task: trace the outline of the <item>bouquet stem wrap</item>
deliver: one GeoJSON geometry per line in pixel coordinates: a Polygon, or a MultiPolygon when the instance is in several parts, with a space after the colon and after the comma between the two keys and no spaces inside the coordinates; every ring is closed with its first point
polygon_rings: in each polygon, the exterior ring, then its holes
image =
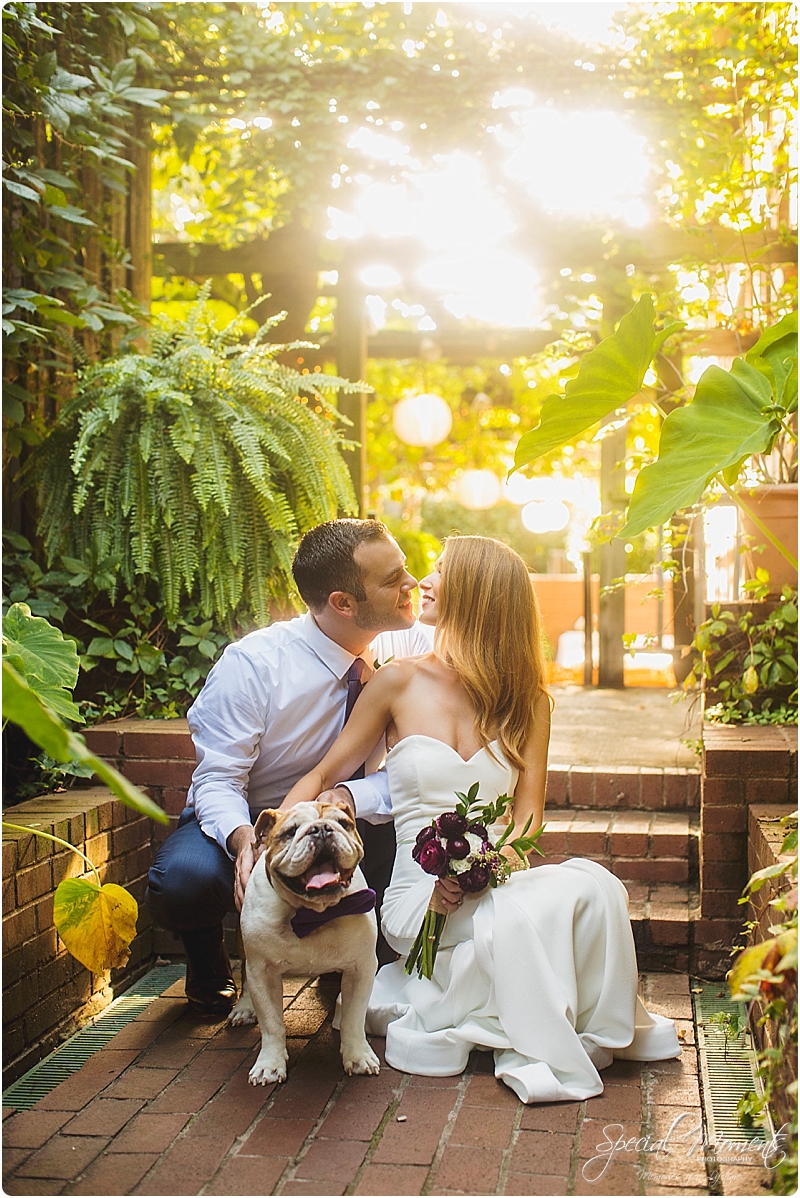
{"type": "Polygon", "coordinates": [[[446,920],[446,913],[438,893],[434,890],[420,928],[406,962],[405,971],[410,974],[416,966],[419,975],[431,979],[436,957],[446,920]]]}

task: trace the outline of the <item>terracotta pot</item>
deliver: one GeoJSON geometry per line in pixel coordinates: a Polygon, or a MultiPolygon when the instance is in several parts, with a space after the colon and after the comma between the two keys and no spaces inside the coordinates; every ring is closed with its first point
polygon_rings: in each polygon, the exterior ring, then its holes
{"type": "MultiPolygon", "coordinates": [[[[797,555],[798,535],[798,483],[765,485],[743,494],[743,500],[770,530],[793,554],[797,555]]],[[[749,538],[750,548],[745,550],[742,556],[744,579],[754,579],[758,568],[766,569],[770,574],[771,588],[777,592],[786,584],[797,586],[797,574],[784,556],[768,542],[761,531],[740,508],[739,511],[739,528],[740,536],[749,538]],[[764,545],[763,552],[754,552],[754,547],[764,545]]]]}

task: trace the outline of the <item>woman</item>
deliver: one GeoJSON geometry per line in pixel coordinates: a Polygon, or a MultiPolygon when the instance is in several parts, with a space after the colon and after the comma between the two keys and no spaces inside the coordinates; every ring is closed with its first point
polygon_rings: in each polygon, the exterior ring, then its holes
{"type": "Polygon", "coordinates": [[[450,538],[432,574],[421,582],[423,622],[436,625],[433,653],[384,665],[368,683],[340,737],[318,767],[291,790],[286,803],[310,799],[352,773],[385,734],[398,848],[392,880],[383,900],[383,934],[402,959],[379,970],[370,1004],[367,1031],[387,1037],[386,1060],[404,1072],[443,1076],[461,1073],[474,1046],[495,1050],[495,1072],[525,1103],[584,1099],[603,1092],[599,1072],[617,1056],[647,1060],[680,1055],[672,1021],[649,1015],[637,997],[637,967],[624,886],[598,863],[580,859],[514,872],[505,884],[477,895],[462,895],[454,880],[432,880],[410,857],[417,832],[436,816],[455,807],[455,793],[478,781],[482,800],[513,794],[513,818],[518,829],[532,816],[532,829],[543,823],[551,701],[545,688],[539,610],[526,565],[515,552],[494,539],[471,536],[450,538]],[[431,980],[407,975],[403,966],[435,888],[448,916],[431,980]]]}

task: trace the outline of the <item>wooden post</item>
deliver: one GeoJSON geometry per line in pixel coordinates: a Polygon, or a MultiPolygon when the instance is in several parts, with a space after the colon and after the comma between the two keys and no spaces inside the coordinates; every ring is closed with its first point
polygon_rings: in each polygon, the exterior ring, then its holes
{"type": "Polygon", "coordinates": [[[692,516],[692,512],[678,512],[672,518],[673,537],[672,544],[672,555],[680,564],[679,570],[672,577],[672,592],[674,640],[673,666],[678,684],[682,683],[691,669],[694,658],[687,648],[692,643],[699,624],[703,622],[703,585],[702,576],[698,576],[697,566],[701,565],[702,525],[702,516],[692,516]]]}
{"type": "MultiPolygon", "coordinates": [[[[339,270],[336,317],[337,370],[340,377],[355,381],[363,380],[366,368],[366,320],[363,288],[354,271],[344,263],[339,270]]],[[[344,454],[351,475],[358,504],[359,515],[363,518],[366,508],[366,392],[346,393],[340,392],[338,401],[339,411],[354,423],[346,429],[347,437],[360,443],[358,447],[344,454]]]]}
{"type": "Polygon", "coordinates": [[[592,552],[583,552],[582,557],[584,574],[583,581],[584,603],[584,673],[583,686],[593,686],[593,638],[592,583],[592,552]]]}
{"type": "Polygon", "coordinates": [[[149,312],[151,297],[152,260],[151,248],[152,238],[152,160],[150,120],[143,108],[137,107],[134,114],[133,137],[131,147],[131,160],[136,168],[130,177],[128,205],[128,231],[131,256],[131,268],[128,274],[130,291],[136,300],[149,312]]]}
{"type": "MultiPolygon", "coordinates": [[[[604,595],[603,590],[625,575],[626,556],[623,542],[618,537],[600,546],[599,653],[598,683],[600,687],[620,688],[624,686],[623,660],[624,654],[623,635],[625,631],[625,586],[619,586],[610,593],[604,595]]],[[[603,512],[624,509],[626,505],[625,476],[626,428],[622,427],[605,437],[601,443],[601,506],[603,512]]]]}

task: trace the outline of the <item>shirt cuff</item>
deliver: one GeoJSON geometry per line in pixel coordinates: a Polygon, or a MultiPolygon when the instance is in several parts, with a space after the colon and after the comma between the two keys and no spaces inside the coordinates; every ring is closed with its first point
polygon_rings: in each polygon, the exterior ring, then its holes
{"type": "Polygon", "coordinates": [[[357,818],[363,819],[372,824],[380,824],[390,822],[393,818],[393,814],[387,774],[385,770],[381,770],[362,779],[356,779],[338,784],[346,786],[352,795],[355,805],[357,818]]]}

